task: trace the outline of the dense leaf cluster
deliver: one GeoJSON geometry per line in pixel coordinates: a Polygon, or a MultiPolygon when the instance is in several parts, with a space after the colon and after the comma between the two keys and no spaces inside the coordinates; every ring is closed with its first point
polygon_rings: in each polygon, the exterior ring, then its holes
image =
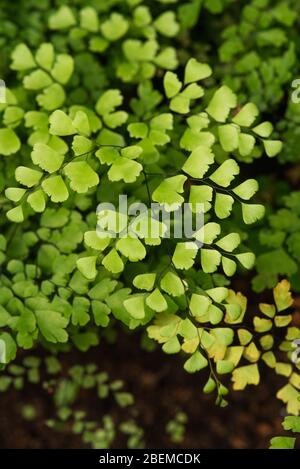
{"type": "Polygon", "coordinates": [[[3,43],[3,78],[7,84],[6,102],[0,105],[0,201],[1,207],[0,264],[0,339],[5,343],[7,363],[14,360],[19,348],[30,349],[38,343],[53,351],[70,349],[73,345],[82,351],[98,345],[102,332],[120,322],[130,329],[141,328],[169,354],[182,353],[185,371],[193,373],[204,369],[207,376],[204,392],[216,391],[218,403],[225,406],[229,374],[235,390],[259,383],[264,365],[285,378],[285,385],[277,393],[291,414],[299,414],[300,365],[291,361],[292,342],[300,337],[300,330],[292,324],[290,285],[283,277],[289,277],[296,291],[299,268],[299,192],[283,197],[284,207],[274,213],[258,188],[259,166],[254,162],[259,156],[264,165],[297,159],[292,140],[284,147],[280,138],[293,130],[298,110],[288,104],[286,117],[276,117],[296,68],[297,2],[253,0],[232,17],[233,1],[144,2],[137,0],[59,2],[53,9],[48,1],[31,1],[21,4],[22,29],[15,23],[13,4],[4,9],[0,36],[3,43]],[[205,224],[189,238],[166,237],[167,226],[153,217],[150,206],[154,201],[171,214],[188,203],[194,218],[202,204],[205,224]],[[259,303],[259,312],[252,318],[247,307],[247,298],[230,284],[233,276],[241,276],[254,267],[258,271],[252,282],[255,291],[273,288],[274,304],[259,303]],[[149,208],[140,215],[118,213],[118,227],[110,210],[97,211],[98,203],[108,202],[118,206],[120,195],[126,195],[130,203],[143,203],[149,208]],[[195,42],[203,18],[217,30],[214,40],[202,38],[195,42]],[[116,236],[97,234],[98,226],[116,236]],[[156,236],[149,235],[148,224],[156,228],[156,236]],[[209,54],[217,41],[217,54],[209,54]]]}

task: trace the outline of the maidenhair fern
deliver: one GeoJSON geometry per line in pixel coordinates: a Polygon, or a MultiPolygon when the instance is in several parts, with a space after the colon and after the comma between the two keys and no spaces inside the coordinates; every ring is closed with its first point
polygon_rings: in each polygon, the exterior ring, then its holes
{"type": "Polygon", "coordinates": [[[294,290],[299,292],[299,271],[298,264],[300,253],[300,237],[299,233],[300,225],[300,213],[299,208],[300,196],[299,192],[295,191],[287,195],[282,198],[283,206],[273,213],[268,216],[268,225],[261,228],[259,235],[259,242],[263,251],[258,255],[256,263],[257,274],[253,281],[253,287],[256,291],[260,292],[267,288],[271,288],[275,286],[280,276],[284,276],[290,279],[294,290]]]}
{"type": "Polygon", "coordinates": [[[282,424],[283,428],[291,434],[295,434],[295,436],[289,436],[273,437],[270,442],[270,449],[294,449],[298,434],[300,433],[300,418],[293,416],[286,416],[282,424]]]}
{"type": "MultiPolygon", "coordinates": [[[[35,263],[25,267],[22,262],[11,260],[7,265],[6,296],[3,306],[7,310],[6,323],[14,331],[13,336],[3,333],[14,355],[14,336],[19,346],[30,347],[40,334],[46,342],[65,343],[70,335],[75,345],[85,350],[84,342],[90,345],[97,343],[94,326],[107,327],[111,313],[131,328],[154,322],[148,329],[150,337],[162,342],[165,353],[176,353],[182,350],[189,355],[184,366],[189,373],[210,366],[209,390],[218,385],[218,399],[221,403],[227,391],[216,376],[232,372],[237,388],[259,381],[257,365],[236,368],[243,354],[251,363],[260,357],[254,342],[231,347],[235,334],[229,325],[241,323],[246,311],[246,300],[225,287],[225,279],[216,285],[213,275],[221,264],[225,276],[233,276],[238,265],[250,269],[254,262],[254,255],[243,247],[238,233],[222,231],[222,219],[229,217],[234,203],[238,205],[245,223],[250,224],[264,216],[264,206],[249,201],[259,188],[255,180],[235,181],[240,169],[234,157],[249,154],[260,145],[270,157],[281,150],[281,143],[270,139],[271,126],[266,122],[257,124],[258,110],[254,104],[246,104],[236,113],[237,97],[227,86],[220,86],[208,100],[201,82],[212,75],[212,68],[193,59],[188,60],[182,78],[172,72],[167,72],[162,80],[166,98],[147,81],[139,87],[138,94],[124,111],[121,90],[111,89],[101,94],[92,109],[77,105],[57,110],[63,103],[50,101],[50,107],[42,98],[56,85],[62,89],[72,76],[73,64],[72,57],[56,55],[51,44],[42,44],[34,56],[25,45],[19,45],[13,53],[12,68],[20,71],[25,89],[36,98],[37,110],[24,112],[13,126],[2,129],[13,133],[13,140],[20,142],[20,130],[26,133],[27,164],[15,167],[15,179],[21,185],[8,187],[5,192],[6,198],[15,205],[6,212],[10,222],[23,223],[37,213],[42,224],[32,244],[41,243],[35,263]],[[95,206],[101,191],[101,184],[107,188],[105,200],[116,200],[117,196],[126,194],[132,201],[157,202],[171,213],[187,201],[195,212],[199,203],[204,205],[205,223],[190,240],[163,239],[163,231],[154,239],[147,235],[140,219],[137,225],[130,219],[131,231],[123,237],[97,236],[95,206]],[[91,229],[80,229],[80,215],[62,208],[55,211],[50,206],[61,202],[91,211],[87,223],[91,229]],[[18,304],[21,317],[16,321],[9,316],[18,304]],[[91,331],[81,333],[72,327],[86,327],[90,324],[91,331]],[[77,250],[83,239],[86,249],[83,253],[77,250]],[[60,244],[59,235],[67,240],[60,244]],[[157,112],[158,102],[163,112],[157,112]],[[182,345],[177,334],[184,339],[182,345]],[[167,332],[160,332],[161,325],[167,332]]],[[[143,215],[144,219],[151,219],[150,207],[143,215]]],[[[10,101],[4,108],[4,117],[12,106],[10,101]]],[[[11,91],[12,102],[17,105],[17,99],[11,91]]]]}
{"type": "MultiPolygon", "coordinates": [[[[125,2],[66,2],[50,12],[41,8],[37,14],[45,26],[35,37],[19,37],[12,49],[7,42],[3,53],[11,56],[10,66],[5,68],[6,102],[0,105],[1,228],[0,243],[0,340],[5,346],[5,363],[13,362],[19,349],[30,349],[38,343],[53,351],[68,350],[73,346],[84,352],[97,345],[102,334],[119,322],[131,330],[139,328],[167,354],[181,354],[184,369],[189,373],[201,372],[206,376],[205,393],[215,392],[217,404],[226,405],[229,377],[235,390],[259,384],[265,365],[283,377],[284,383],[277,395],[286,405],[289,413],[299,414],[299,365],[292,360],[293,341],[300,339],[299,328],[292,323],[292,302],[288,277],[294,284],[298,268],[298,192],[285,198],[286,207],[264,220],[266,199],[259,191],[259,167],[250,164],[257,158],[269,168],[280,154],[287,158],[279,134],[287,126],[260,115],[270,103],[275,109],[290,76],[281,63],[293,66],[294,46],[286,45],[284,27],[293,27],[296,19],[290,6],[277,6],[269,19],[269,1],[255,0],[243,9],[240,26],[232,25],[222,31],[219,58],[228,65],[220,81],[220,67],[199,42],[199,50],[191,44],[193,28],[203,13],[220,28],[219,12],[232,12],[232,1],[150,2],[129,0],[125,2]],[[235,274],[241,275],[255,267],[258,272],[252,283],[256,291],[273,288],[273,304],[260,303],[253,318],[245,298],[230,281],[235,274]],[[186,210],[194,224],[200,215],[202,223],[189,233],[174,234],[181,224],[174,221],[170,235],[166,220],[155,216],[153,205],[171,218],[181,209],[186,210]],[[264,61],[252,52],[249,37],[255,41],[262,55],[265,47],[275,47],[275,55],[264,61]],[[131,213],[122,209],[122,198],[126,197],[131,213]],[[271,27],[274,22],[283,24],[283,30],[271,27]],[[261,98],[271,83],[267,98],[261,98]]],[[[10,24],[6,22],[1,35],[9,36],[10,24]]]]}

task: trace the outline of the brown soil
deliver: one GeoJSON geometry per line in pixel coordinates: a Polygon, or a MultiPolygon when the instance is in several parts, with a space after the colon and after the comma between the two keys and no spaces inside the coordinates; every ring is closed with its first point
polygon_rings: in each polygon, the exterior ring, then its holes
{"type": "MultiPolygon", "coordinates": [[[[127,389],[135,395],[138,423],[144,428],[147,448],[170,448],[174,447],[165,431],[166,424],[176,413],[180,409],[188,414],[186,437],[179,447],[191,448],[267,448],[271,437],[283,434],[281,423],[284,413],[284,406],[274,397],[282,382],[265,368],[262,379],[263,383],[257,387],[251,386],[243,392],[231,392],[229,396],[229,405],[225,408],[216,407],[212,395],[205,396],[202,392],[205,377],[200,374],[189,375],[183,370],[181,357],[167,356],[158,350],[151,352],[141,351],[139,335],[119,332],[116,344],[112,346],[103,341],[97,349],[93,349],[85,354],[75,351],[60,356],[64,368],[76,363],[91,362],[97,363],[101,371],[108,371],[111,378],[124,379],[127,389]]],[[[36,386],[27,386],[22,392],[12,390],[0,396],[0,448],[77,448],[84,447],[81,439],[67,430],[58,432],[48,428],[45,423],[45,419],[53,417],[53,405],[51,396],[36,386]],[[29,422],[22,419],[20,409],[26,403],[32,403],[38,411],[38,418],[29,422]]],[[[93,420],[97,420],[97,416],[101,417],[106,413],[113,415],[114,420],[119,421],[124,411],[118,408],[113,402],[90,398],[91,391],[82,391],[77,404],[79,408],[87,410],[93,420]]],[[[124,448],[125,440],[120,436],[115,443],[115,447],[124,448]]]]}

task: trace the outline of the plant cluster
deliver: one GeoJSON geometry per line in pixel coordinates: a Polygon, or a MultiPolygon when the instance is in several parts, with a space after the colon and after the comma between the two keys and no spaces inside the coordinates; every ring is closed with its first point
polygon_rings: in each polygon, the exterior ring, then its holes
{"type": "MultiPolygon", "coordinates": [[[[280,436],[282,437],[272,437],[271,442],[270,449],[293,449],[295,446],[296,441],[296,437],[284,436],[280,436]]],[[[282,424],[282,425],[284,429],[293,433],[299,434],[300,432],[300,417],[292,416],[287,416],[284,420],[282,424]]]]}
{"type": "MultiPolygon", "coordinates": [[[[51,355],[43,359],[29,355],[24,358],[20,364],[10,364],[0,378],[0,392],[5,392],[11,387],[19,391],[25,386],[37,385],[51,395],[54,410],[52,418],[45,422],[48,427],[56,431],[79,435],[84,443],[96,449],[110,448],[119,434],[125,434],[128,448],[142,448],[144,444],[144,433],[137,422],[134,398],[132,394],[124,390],[124,382],[120,380],[111,381],[107,373],[99,371],[97,364],[91,363],[84,366],[80,365],[69,367],[66,377],[57,356],[51,355]],[[80,397],[84,392],[95,393],[103,408],[99,414],[91,417],[80,402],[80,397]],[[116,406],[129,409],[117,426],[112,416],[108,414],[106,408],[112,398],[116,406]]],[[[25,420],[35,420],[39,415],[34,405],[22,403],[21,414],[25,420]]]]}
{"type": "Polygon", "coordinates": [[[174,417],[174,418],[169,421],[166,427],[166,431],[170,436],[171,441],[174,443],[181,443],[184,439],[184,438],[186,431],[186,424],[188,419],[187,414],[181,411],[178,411],[174,417]]]}
{"type": "Polygon", "coordinates": [[[253,279],[253,290],[260,292],[267,288],[271,288],[275,286],[280,277],[285,277],[290,279],[294,291],[299,292],[299,270],[300,248],[300,191],[295,191],[281,197],[281,207],[277,210],[270,213],[267,218],[267,221],[259,232],[258,240],[253,241],[258,245],[260,250],[256,260],[256,266],[257,274],[253,279]]]}
{"type": "MultiPolygon", "coordinates": [[[[279,185],[282,163],[298,160],[296,127],[299,121],[297,104],[284,103],[292,80],[297,72],[297,47],[298,2],[292,0],[237,2],[230,0],[149,1],[65,1],[31,0],[22,4],[19,17],[22,28],[15,19],[15,3],[1,10],[2,76],[7,86],[5,103],[0,104],[0,339],[5,345],[5,364],[13,362],[20,349],[30,350],[38,344],[53,352],[76,348],[84,352],[98,344],[102,335],[113,333],[119,324],[130,330],[140,329],[167,354],[179,354],[184,360],[184,369],[191,374],[200,371],[208,378],[203,392],[215,392],[218,405],[226,406],[230,380],[237,391],[260,383],[266,365],[286,381],[277,394],[292,415],[299,415],[300,365],[292,361],[293,341],[300,338],[300,329],[293,321],[293,304],[290,289],[299,292],[300,232],[299,192],[286,186],[282,197],[266,199],[259,182],[279,185]],[[165,221],[156,219],[151,208],[156,203],[171,217],[180,209],[188,205],[193,222],[201,212],[204,224],[191,235],[173,235],[178,227],[174,221],[170,237],[165,221]],[[238,276],[248,285],[247,271],[256,268],[251,288],[256,292],[273,289],[273,303],[260,302],[254,315],[248,305],[246,291],[238,292],[234,282],[238,276]],[[120,196],[126,195],[130,207],[142,204],[146,209],[127,214],[120,209],[120,196]],[[203,19],[217,31],[213,39],[208,32],[196,40],[203,19]],[[275,168],[273,177],[260,175],[257,157],[262,167],[275,168]],[[103,203],[113,204],[117,211],[103,207],[103,203]]],[[[115,430],[112,421],[106,418],[101,426],[67,412],[62,420],[74,418],[76,427],[93,446],[111,444],[115,430]]],[[[136,446],[143,436],[134,421],[122,427],[136,446]]],[[[168,425],[168,430],[179,442],[185,424],[183,416],[168,425]]],[[[22,387],[23,372],[12,378],[2,376],[2,386],[22,387]]]]}

